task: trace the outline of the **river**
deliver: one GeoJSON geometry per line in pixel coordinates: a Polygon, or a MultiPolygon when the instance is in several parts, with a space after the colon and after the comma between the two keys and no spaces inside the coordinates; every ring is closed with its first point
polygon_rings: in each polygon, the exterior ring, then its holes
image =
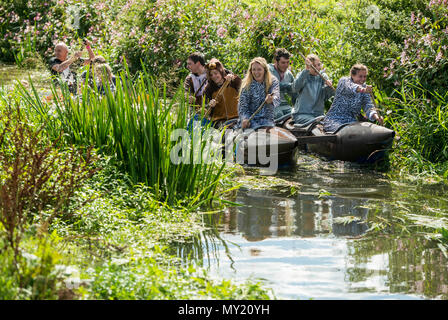
{"type": "Polygon", "coordinates": [[[247,279],[262,280],[265,286],[273,289],[274,296],[279,299],[448,299],[448,260],[435,241],[430,238],[431,224],[438,224],[446,222],[448,203],[445,197],[447,186],[442,184],[401,182],[368,168],[340,161],[326,161],[303,153],[297,166],[294,170],[280,172],[274,177],[261,177],[250,173],[242,179],[243,183],[234,200],[242,206],[229,208],[217,214],[204,216],[204,223],[210,228],[192,245],[179,247],[178,255],[195,257],[198,264],[207,267],[212,275],[242,281],[247,279]]]}

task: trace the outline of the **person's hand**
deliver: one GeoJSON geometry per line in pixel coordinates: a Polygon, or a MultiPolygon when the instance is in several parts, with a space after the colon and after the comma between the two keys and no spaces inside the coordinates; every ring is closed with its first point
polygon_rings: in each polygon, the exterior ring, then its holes
{"type": "Polygon", "coordinates": [[[384,122],[384,121],[383,117],[377,114],[376,115],[375,113],[374,118],[382,127],[384,122]]]}
{"type": "Polygon", "coordinates": [[[211,101],[210,99],[209,106],[213,108],[214,107],[216,106],[217,102],[215,99],[212,99],[211,101]]]}
{"type": "Polygon", "coordinates": [[[268,94],[265,99],[265,103],[267,104],[271,104],[272,103],[274,99],[273,94],[268,94]]]}
{"type": "Polygon", "coordinates": [[[232,81],[235,77],[236,76],[232,74],[228,74],[225,76],[225,80],[228,81],[232,81]]]}
{"type": "Polygon", "coordinates": [[[371,85],[366,85],[368,86],[364,87],[359,86],[357,90],[358,92],[363,93],[373,93],[373,90],[371,85]]]}
{"type": "Polygon", "coordinates": [[[244,129],[249,127],[250,125],[250,121],[247,119],[246,119],[242,121],[242,128],[244,129]]]}
{"type": "Polygon", "coordinates": [[[74,57],[75,59],[79,59],[81,57],[82,53],[82,51],[77,51],[79,52],[75,52],[74,57]]]}
{"type": "Polygon", "coordinates": [[[189,98],[189,102],[190,104],[194,104],[196,101],[195,97],[190,95],[189,98]]]}
{"type": "Polygon", "coordinates": [[[328,87],[332,87],[332,83],[331,80],[325,80],[325,83],[328,87]]]}
{"type": "Polygon", "coordinates": [[[307,68],[311,68],[312,64],[313,65],[310,59],[306,58],[305,59],[305,64],[307,68]]]}

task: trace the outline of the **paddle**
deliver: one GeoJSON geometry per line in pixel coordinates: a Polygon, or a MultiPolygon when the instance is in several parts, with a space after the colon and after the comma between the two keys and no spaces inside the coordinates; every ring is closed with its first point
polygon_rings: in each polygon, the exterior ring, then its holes
{"type": "MultiPolygon", "coordinates": [[[[218,91],[214,99],[216,100],[222,95],[224,91],[228,86],[230,84],[231,80],[226,79],[222,86],[221,87],[218,91]]],[[[205,117],[207,117],[213,108],[209,106],[209,107],[205,115],[205,117]]]]}
{"type": "MultiPolygon", "coordinates": [[[[322,75],[320,71],[315,68],[313,64],[310,64],[310,65],[317,74],[325,81],[329,80],[327,79],[322,75]]],[[[299,51],[299,55],[306,61],[307,58],[300,52],[299,51]]],[[[330,87],[331,88],[334,90],[336,90],[331,84],[330,87]]]]}

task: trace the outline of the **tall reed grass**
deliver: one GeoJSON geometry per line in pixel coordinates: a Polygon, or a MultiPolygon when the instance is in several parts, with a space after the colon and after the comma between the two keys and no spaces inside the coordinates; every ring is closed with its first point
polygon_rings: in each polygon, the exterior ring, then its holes
{"type": "Polygon", "coordinates": [[[417,82],[403,84],[400,90],[395,90],[395,97],[385,97],[384,93],[379,97],[379,101],[387,110],[387,115],[386,120],[396,132],[400,139],[394,155],[395,159],[403,166],[416,173],[432,173],[441,174],[446,177],[448,176],[448,93],[427,90],[417,82]]]}
{"type": "MultiPolygon", "coordinates": [[[[170,151],[180,141],[172,141],[172,135],[176,129],[186,129],[189,109],[182,91],[178,91],[172,99],[167,99],[166,88],[160,89],[145,70],[132,80],[127,71],[117,76],[115,93],[107,88],[104,95],[100,94],[96,88],[90,88],[86,83],[78,97],[72,97],[63,85],[60,92],[54,87],[52,88],[54,100],[51,104],[42,100],[32,84],[30,90],[20,87],[20,96],[35,109],[48,125],[47,129],[52,137],[56,137],[61,128],[65,134],[67,142],[83,145],[94,145],[99,151],[113,156],[122,163],[134,183],[144,183],[150,187],[158,200],[173,204],[182,202],[190,207],[197,207],[216,197],[219,185],[224,176],[225,161],[214,161],[209,163],[194,161],[195,152],[189,152],[190,161],[186,161],[176,164],[170,160],[170,151]]],[[[207,146],[207,140],[201,135],[191,135],[195,138],[185,140],[190,149],[202,153],[207,146]]]]}

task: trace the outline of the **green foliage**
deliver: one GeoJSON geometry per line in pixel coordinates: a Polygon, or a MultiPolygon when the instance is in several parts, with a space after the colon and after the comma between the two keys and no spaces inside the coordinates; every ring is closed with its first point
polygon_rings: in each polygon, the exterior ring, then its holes
{"type": "Polygon", "coordinates": [[[20,242],[24,231],[34,216],[39,217],[40,226],[44,231],[53,218],[64,213],[68,202],[77,188],[95,172],[89,166],[95,158],[89,150],[82,156],[74,148],[65,152],[57,150],[55,143],[51,143],[43,133],[43,126],[36,128],[29,120],[19,106],[11,107],[6,99],[1,106],[0,113],[0,163],[0,221],[4,226],[7,239],[14,252],[18,255],[20,242]]]}
{"type": "Polygon", "coordinates": [[[116,260],[96,268],[91,275],[95,279],[91,286],[91,291],[87,294],[87,298],[100,299],[179,299],[258,299],[270,299],[269,295],[256,283],[249,282],[238,285],[226,280],[212,280],[202,271],[192,266],[176,268],[164,264],[160,261],[167,261],[162,252],[157,252],[154,256],[137,259],[125,260],[116,260]]]}
{"type": "Polygon", "coordinates": [[[144,183],[152,189],[157,199],[172,204],[183,201],[192,209],[214,198],[222,179],[225,162],[216,160],[212,157],[207,161],[201,155],[208,155],[207,149],[210,141],[207,137],[194,134],[191,139],[183,136],[176,139],[177,129],[185,130],[188,112],[188,108],[181,90],[173,99],[168,100],[165,91],[161,92],[155,85],[148,74],[144,72],[131,83],[129,74],[123,72],[117,81],[117,92],[107,91],[105,96],[84,85],[81,98],[72,98],[66,89],[62,90],[62,98],[59,98],[54,90],[55,101],[53,106],[43,103],[35,90],[31,93],[22,88],[21,95],[39,112],[46,123],[52,137],[62,130],[66,133],[68,142],[83,145],[94,145],[106,154],[112,155],[123,164],[125,171],[128,172],[134,184],[144,183]],[[186,160],[176,164],[172,159],[172,148],[182,142],[185,146],[182,155],[186,160]],[[50,107],[54,107],[57,116],[50,115],[50,107]]]}
{"type": "Polygon", "coordinates": [[[398,98],[390,98],[382,97],[381,99],[387,114],[386,120],[392,127],[400,138],[397,142],[393,156],[396,162],[397,167],[407,170],[411,170],[416,173],[421,173],[426,170],[437,171],[432,173],[440,174],[445,177],[448,176],[447,166],[448,162],[448,107],[447,94],[442,95],[437,92],[427,90],[419,83],[413,84],[408,82],[407,85],[396,91],[398,98]],[[431,169],[428,164],[438,165],[435,169],[431,169]]]}
{"type": "Polygon", "coordinates": [[[11,247],[0,238],[0,245],[2,248],[0,256],[0,268],[1,272],[0,277],[0,299],[39,299],[57,299],[61,284],[60,280],[61,274],[58,266],[61,256],[58,252],[55,245],[58,240],[54,235],[47,235],[38,237],[34,237],[27,235],[22,243],[22,249],[19,256],[16,256],[11,247]]]}

